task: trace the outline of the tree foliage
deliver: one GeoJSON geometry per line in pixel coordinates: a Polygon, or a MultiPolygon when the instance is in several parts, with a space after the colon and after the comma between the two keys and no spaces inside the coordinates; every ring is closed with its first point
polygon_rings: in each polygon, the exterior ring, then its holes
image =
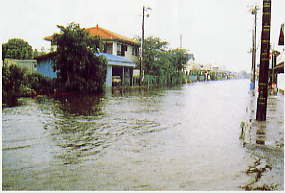
{"type": "Polygon", "coordinates": [[[33,58],[37,58],[39,56],[45,55],[49,53],[44,51],[39,51],[36,49],[34,49],[33,52],[33,58]]]}
{"type": "Polygon", "coordinates": [[[7,106],[13,106],[18,105],[18,100],[16,100],[20,97],[30,96],[34,96],[38,94],[51,94],[54,92],[55,84],[55,80],[44,76],[41,74],[36,72],[32,73],[28,73],[26,70],[15,65],[3,65],[2,70],[2,96],[3,104],[7,106]]]}
{"type": "Polygon", "coordinates": [[[36,91],[37,94],[51,94],[54,92],[55,86],[55,81],[57,80],[44,76],[41,74],[37,72],[32,73],[26,74],[26,78],[25,76],[26,82],[26,87],[27,87],[35,91],[36,91]]]}
{"type": "Polygon", "coordinates": [[[25,75],[24,70],[14,65],[9,66],[5,65],[4,65],[2,69],[2,83],[3,89],[2,87],[3,94],[2,92],[3,99],[3,103],[7,104],[8,106],[12,106],[17,105],[17,99],[21,94],[21,88],[25,83],[25,75]]]}
{"type": "Polygon", "coordinates": [[[188,59],[187,54],[185,49],[167,49],[168,42],[160,40],[158,37],[149,37],[144,40],[143,50],[144,48],[143,64],[143,68],[146,75],[150,75],[159,77],[165,84],[172,83],[177,83],[172,81],[175,79],[176,81],[183,74],[182,71],[185,67],[185,65],[188,59]]]}
{"type": "Polygon", "coordinates": [[[171,57],[171,62],[173,65],[176,71],[181,71],[185,68],[185,64],[187,63],[188,58],[187,53],[185,49],[173,49],[169,51],[169,53],[171,57]]]}
{"type": "Polygon", "coordinates": [[[161,70],[161,67],[160,60],[165,60],[165,58],[162,58],[166,55],[164,53],[168,42],[163,41],[161,40],[157,37],[151,37],[153,36],[149,37],[144,40],[143,51],[144,55],[143,56],[143,68],[145,72],[145,74],[159,75],[161,70]]]}
{"type": "Polygon", "coordinates": [[[54,67],[57,72],[57,77],[62,84],[64,90],[70,91],[91,92],[89,93],[100,91],[102,91],[106,76],[107,61],[104,57],[97,54],[101,46],[101,42],[99,38],[90,36],[84,29],[80,28],[79,24],[71,23],[67,27],[61,26],[57,26],[61,30],[61,34],[54,34],[53,44],[57,45],[57,49],[56,53],[55,60],[56,65],[54,67]]]}
{"type": "Polygon", "coordinates": [[[33,51],[32,46],[29,45],[28,42],[27,42],[22,39],[17,38],[13,38],[13,39],[8,40],[8,42],[3,44],[2,47],[2,60],[6,59],[4,58],[21,59],[32,59],[33,55],[33,51]]]}

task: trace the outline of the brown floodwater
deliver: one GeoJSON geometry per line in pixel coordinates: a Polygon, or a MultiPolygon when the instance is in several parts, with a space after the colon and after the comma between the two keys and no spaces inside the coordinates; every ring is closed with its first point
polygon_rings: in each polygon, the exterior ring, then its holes
{"type": "MultiPolygon", "coordinates": [[[[262,149],[247,148],[243,145],[239,138],[241,132],[240,123],[248,117],[246,108],[250,100],[248,80],[229,80],[225,81],[199,82],[171,88],[131,91],[117,90],[109,91],[101,96],[77,96],[55,99],[40,96],[36,99],[22,99],[22,106],[2,109],[2,190],[244,190],[240,187],[251,182],[253,177],[245,172],[257,160],[256,151],[266,151],[262,149]]],[[[283,154],[270,153],[266,156],[275,156],[274,171],[271,175],[278,189],[283,189],[283,154]]]]}

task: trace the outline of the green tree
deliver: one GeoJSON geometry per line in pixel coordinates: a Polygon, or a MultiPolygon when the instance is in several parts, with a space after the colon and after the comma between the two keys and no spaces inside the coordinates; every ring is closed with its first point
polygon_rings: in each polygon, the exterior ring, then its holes
{"type": "Polygon", "coordinates": [[[188,59],[187,53],[185,49],[173,49],[169,51],[169,53],[171,56],[171,61],[174,66],[175,67],[177,71],[182,71],[184,69],[188,59]]]}
{"type": "Polygon", "coordinates": [[[37,49],[36,48],[33,52],[33,58],[35,58],[39,56],[39,53],[37,49]]]}
{"type": "Polygon", "coordinates": [[[13,38],[13,39],[8,40],[8,42],[3,44],[2,47],[2,60],[6,59],[4,58],[21,59],[32,59],[33,55],[33,51],[32,46],[29,45],[28,42],[27,42],[22,39],[17,38],[13,38]]]}
{"type": "Polygon", "coordinates": [[[67,91],[73,91],[88,92],[90,93],[102,91],[104,83],[105,83],[107,63],[106,58],[97,54],[102,44],[99,38],[90,36],[84,29],[80,28],[79,24],[72,23],[67,26],[68,27],[60,26],[57,27],[61,30],[61,34],[54,34],[53,37],[54,37],[53,42],[57,47],[55,59],[56,64],[54,68],[57,72],[57,76],[58,80],[62,83],[62,88],[67,91]]]}
{"type": "Polygon", "coordinates": [[[144,42],[144,46],[143,47],[144,51],[143,64],[143,68],[146,75],[154,76],[158,78],[160,84],[172,84],[181,83],[183,75],[182,71],[185,67],[185,65],[188,59],[187,54],[185,49],[170,49],[172,50],[167,49],[168,42],[164,41],[157,37],[147,37],[144,42]]]}
{"type": "Polygon", "coordinates": [[[164,60],[161,58],[165,56],[165,54],[164,54],[166,47],[167,49],[168,42],[160,40],[160,39],[161,38],[149,36],[151,37],[147,37],[144,41],[143,50],[144,48],[143,64],[143,68],[145,72],[145,74],[155,75],[159,75],[161,72],[161,64],[160,60],[164,60]]]}
{"type": "Polygon", "coordinates": [[[34,49],[33,52],[33,58],[35,58],[42,55],[48,54],[48,52],[42,51],[44,49],[41,49],[41,51],[39,51],[36,49],[34,49]]]}
{"type": "Polygon", "coordinates": [[[21,94],[21,87],[24,86],[25,82],[25,75],[24,70],[14,65],[8,66],[4,65],[2,69],[2,78],[3,94],[2,92],[3,99],[3,103],[7,105],[8,106],[12,106],[17,105],[17,99],[21,94]]]}

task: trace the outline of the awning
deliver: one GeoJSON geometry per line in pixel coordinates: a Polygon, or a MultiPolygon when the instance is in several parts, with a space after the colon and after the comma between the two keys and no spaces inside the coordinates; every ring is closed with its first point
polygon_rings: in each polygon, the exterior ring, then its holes
{"type": "Polygon", "coordinates": [[[136,64],[130,60],[124,57],[118,56],[113,55],[108,53],[99,53],[99,55],[104,55],[106,58],[108,62],[108,65],[117,66],[134,67],[136,66],[136,64]]]}

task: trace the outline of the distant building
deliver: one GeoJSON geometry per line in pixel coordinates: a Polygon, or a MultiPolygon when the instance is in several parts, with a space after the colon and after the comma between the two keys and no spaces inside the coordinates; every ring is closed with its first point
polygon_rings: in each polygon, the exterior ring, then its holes
{"type": "MultiPolygon", "coordinates": [[[[210,64],[205,64],[201,65],[201,70],[208,71],[212,71],[213,70],[213,66],[210,64]]],[[[214,67],[218,70],[220,68],[216,67],[214,67]]]]}
{"type": "Polygon", "coordinates": [[[195,59],[194,54],[188,51],[187,53],[187,57],[188,59],[185,66],[185,73],[188,73],[192,70],[198,68],[197,64],[196,66],[195,63],[195,59]]]}
{"type": "Polygon", "coordinates": [[[283,46],[283,51],[281,51],[279,55],[278,54],[276,64],[275,71],[276,73],[277,71],[277,85],[278,89],[282,91],[284,93],[285,88],[285,84],[284,67],[285,58],[284,45],[284,24],[282,24],[281,27],[279,36],[279,40],[278,44],[279,46],[283,46]]]}
{"type": "MultiPolygon", "coordinates": [[[[136,66],[135,62],[139,52],[140,43],[136,41],[124,36],[100,27],[97,25],[94,27],[84,29],[92,36],[96,36],[100,37],[104,44],[104,49],[98,54],[103,55],[107,58],[108,64],[107,63],[106,86],[111,88],[114,77],[118,83],[118,78],[121,84],[127,84],[127,85],[131,84],[133,76],[133,71],[136,66]]],[[[56,73],[50,71],[53,71],[52,66],[54,62],[52,59],[52,53],[47,55],[38,57],[38,72],[40,72],[47,76],[52,77],[56,77],[56,73]]],[[[48,36],[43,39],[51,41],[51,50],[56,51],[56,45],[53,45],[52,42],[53,36],[48,36]]]]}
{"type": "Polygon", "coordinates": [[[221,69],[217,66],[213,66],[212,68],[213,69],[211,70],[216,72],[220,70],[221,69]]]}
{"type": "Polygon", "coordinates": [[[37,64],[37,60],[29,59],[20,59],[22,60],[17,59],[13,59],[5,58],[3,64],[3,65],[7,66],[14,65],[18,67],[26,70],[26,71],[31,73],[36,71],[37,64]]]}
{"type": "Polygon", "coordinates": [[[219,68],[220,71],[227,71],[227,69],[225,65],[220,65],[219,68]]]}

